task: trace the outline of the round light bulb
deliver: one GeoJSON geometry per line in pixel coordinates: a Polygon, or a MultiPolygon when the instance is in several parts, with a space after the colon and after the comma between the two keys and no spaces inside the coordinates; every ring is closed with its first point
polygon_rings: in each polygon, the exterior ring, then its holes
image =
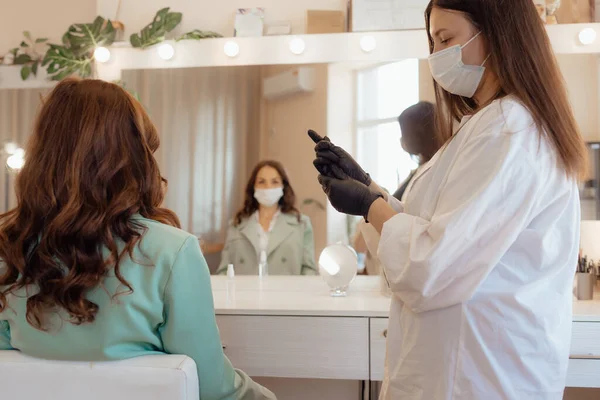
{"type": "Polygon", "coordinates": [[[373,51],[376,47],[376,41],[374,37],[372,36],[363,36],[360,40],[360,47],[364,52],[368,53],[373,51]]]}
{"type": "Polygon", "coordinates": [[[589,45],[595,42],[597,35],[596,31],[592,28],[585,28],[580,31],[580,32],[578,36],[581,43],[581,44],[585,45],[589,45]]]}
{"type": "Polygon", "coordinates": [[[7,158],[6,163],[7,167],[11,170],[15,171],[19,171],[23,167],[25,163],[25,159],[24,157],[25,153],[23,149],[17,149],[17,151],[9,157],[7,158]]]}
{"type": "Polygon", "coordinates": [[[171,44],[167,43],[163,43],[158,47],[157,51],[160,58],[166,61],[170,60],[174,57],[175,51],[174,47],[171,44]]]}
{"type": "Polygon", "coordinates": [[[305,48],[305,43],[303,39],[299,38],[294,38],[290,41],[289,46],[290,50],[293,54],[298,55],[302,54],[304,52],[305,48]]]}
{"type": "Polygon", "coordinates": [[[110,60],[110,55],[111,57],[110,51],[105,47],[97,47],[94,52],[94,56],[95,60],[101,63],[104,63],[110,60]]]}
{"type": "Polygon", "coordinates": [[[6,142],[4,145],[4,152],[9,155],[13,155],[19,149],[18,145],[14,142],[6,142]]]}
{"type": "Polygon", "coordinates": [[[224,48],[224,53],[229,57],[236,57],[239,53],[240,49],[238,44],[233,41],[229,41],[225,43],[224,48]]]}

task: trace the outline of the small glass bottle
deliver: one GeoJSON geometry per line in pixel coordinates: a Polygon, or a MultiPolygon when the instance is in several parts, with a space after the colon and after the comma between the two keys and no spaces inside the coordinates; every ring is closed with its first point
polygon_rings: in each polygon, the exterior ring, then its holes
{"type": "Polygon", "coordinates": [[[232,264],[228,264],[227,269],[227,282],[226,291],[227,299],[228,303],[234,303],[235,301],[235,278],[234,265],[232,264]]]}
{"type": "Polygon", "coordinates": [[[264,251],[261,251],[259,259],[258,272],[259,277],[264,277],[268,276],[268,268],[266,251],[262,250],[264,251]]]}

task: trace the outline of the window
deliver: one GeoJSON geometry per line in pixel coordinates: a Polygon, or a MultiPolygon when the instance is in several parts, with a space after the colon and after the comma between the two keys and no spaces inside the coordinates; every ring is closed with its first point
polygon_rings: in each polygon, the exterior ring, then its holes
{"type": "Polygon", "coordinates": [[[376,182],[393,194],[400,184],[407,178],[411,171],[417,167],[417,163],[402,149],[400,142],[401,133],[397,118],[402,111],[419,101],[419,66],[417,58],[400,61],[357,72],[357,111],[356,128],[357,160],[376,182]]]}

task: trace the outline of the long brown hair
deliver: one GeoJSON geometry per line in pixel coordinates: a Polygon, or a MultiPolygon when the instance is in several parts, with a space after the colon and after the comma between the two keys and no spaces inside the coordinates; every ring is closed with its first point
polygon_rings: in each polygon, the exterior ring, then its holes
{"type": "Polygon", "coordinates": [[[67,79],[57,84],[42,106],[26,151],[26,163],[16,179],[17,208],[0,215],[0,257],[7,268],[0,276],[0,312],[7,308],[7,294],[31,285],[38,289],[27,300],[26,319],[33,327],[44,330],[44,313],[65,310],[74,324],[92,323],[98,311],[98,305],[86,299],[87,292],[100,285],[110,269],[130,293],[133,289],[120,273],[120,260],[126,252],[131,256],[145,229],[131,217],[136,214],[179,228],[179,220],[173,212],[160,208],[166,185],[153,154],[159,148],[159,138],[155,127],[139,103],[121,87],[104,81],[67,79]],[[108,257],[102,256],[105,249],[110,253],[108,257]]]}
{"type": "Polygon", "coordinates": [[[254,198],[254,188],[259,171],[264,167],[270,167],[275,169],[281,177],[283,185],[283,197],[278,201],[282,212],[296,215],[299,222],[300,220],[300,213],[295,205],[296,201],[295,193],[290,183],[289,178],[283,166],[280,162],[272,160],[265,160],[258,163],[253,170],[246,185],[244,202],[243,206],[236,214],[234,221],[234,226],[238,226],[243,220],[249,217],[259,209],[259,202],[254,198]]]}
{"type": "MultiPolygon", "coordinates": [[[[501,88],[495,98],[513,94],[528,109],[540,131],[540,135],[547,137],[557,152],[560,165],[570,177],[583,177],[587,167],[587,151],[569,103],[563,79],[543,24],[531,0],[431,0],[425,12],[426,25],[430,48],[433,53],[434,43],[430,31],[430,16],[434,7],[462,12],[486,38],[491,54],[486,64],[497,76],[501,88]]],[[[465,115],[474,113],[478,106],[474,100],[448,93],[435,83],[438,112],[438,128],[443,139],[451,138],[453,122],[459,120],[465,115]]]]}

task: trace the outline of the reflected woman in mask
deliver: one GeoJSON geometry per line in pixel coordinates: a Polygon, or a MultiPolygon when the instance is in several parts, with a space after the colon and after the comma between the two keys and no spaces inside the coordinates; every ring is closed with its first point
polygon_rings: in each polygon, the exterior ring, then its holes
{"type": "Polygon", "coordinates": [[[244,205],[237,213],[228,231],[226,242],[217,274],[225,274],[229,264],[233,264],[237,275],[258,275],[258,264],[266,262],[269,275],[317,275],[314,253],[314,237],[310,219],[299,212],[295,205],[296,197],[286,172],[280,162],[267,160],[259,163],[254,169],[246,186],[244,205]]]}

